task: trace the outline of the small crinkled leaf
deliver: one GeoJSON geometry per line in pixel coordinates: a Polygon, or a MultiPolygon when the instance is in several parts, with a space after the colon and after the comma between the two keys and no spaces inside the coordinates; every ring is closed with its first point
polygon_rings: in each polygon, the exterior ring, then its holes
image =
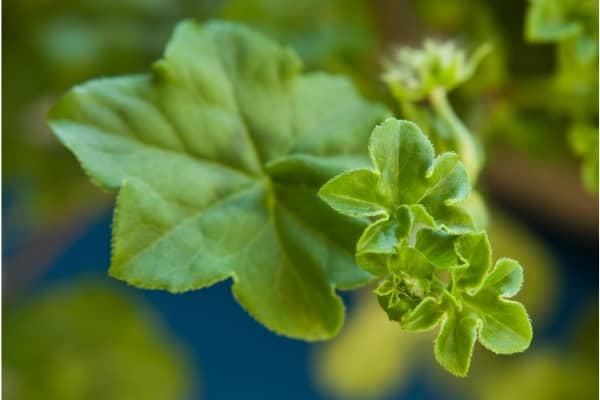
{"type": "Polygon", "coordinates": [[[423,205],[419,204],[416,204],[409,206],[410,211],[412,215],[413,226],[424,227],[431,227],[429,228],[435,227],[435,221],[431,215],[428,212],[423,205]]]}
{"type": "Polygon", "coordinates": [[[379,175],[374,171],[367,169],[360,169],[346,172],[339,175],[330,180],[319,190],[319,195],[327,204],[340,213],[356,217],[364,217],[384,214],[386,210],[379,200],[375,189],[379,180],[379,175]]]}
{"type": "Polygon", "coordinates": [[[406,313],[414,309],[427,295],[430,291],[432,275],[434,267],[418,250],[410,247],[401,247],[397,249],[397,254],[392,256],[388,256],[387,262],[389,273],[379,284],[375,292],[378,296],[380,304],[386,312],[391,320],[400,321],[406,313]]]}
{"type": "Polygon", "coordinates": [[[520,303],[509,300],[504,300],[491,291],[483,290],[474,297],[467,296],[463,301],[469,309],[473,310],[481,321],[481,327],[479,333],[479,340],[482,345],[491,351],[498,354],[511,354],[523,351],[529,347],[533,335],[531,322],[524,306],[520,303]]]}
{"type": "Polygon", "coordinates": [[[402,247],[398,250],[398,254],[391,260],[389,267],[390,272],[395,273],[404,272],[412,276],[419,277],[431,277],[435,266],[417,249],[410,247],[402,247]]]}
{"type": "Polygon", "coordinates": [[[397,245],[400,240],[408,235],[411,227],[411,217],[407,208],[402,208],[396,213],[395,218],[391,219],[389,217],[383,218],[369,225],[362,234],[357,244],[357,254],[364,253],[379,253],[394,254],[397,245]]]}
{"type": "Polygon", "coordinates": [[[415,247],[438,269],[449,269],[457,266],[459,262],[455,251],[454,244],[457,237],[444,231],[428,229],[422,229],[417,232],[415,247]]]}
{"type": "MultiPolygon", "coordinates": [[[[371,175],[363,177],[356,174],[349,177],[339,176],[327,183],[323,189],[331,194],[330,185],[336,187],[338,192],[349,181],[364,179],[363,183],[351,182],[350,186],[357,187],[364,197],[362,201],[369,205],[376,202],[382,205],[388,213],[394,216],[394,211],[409,206],[415,226],[433,226],[454,233],[465,233],[473,230],[473,222],[468,212],[457,204],[467,198],[471,189],[466,171],[458,156],[453,153],[445,153],[433,160],[434,150],[428,139],[414,123],[390,118],[374,129],[369,142],[369,152],[379,178],[376,183],[377,193],[364,193],[368,187],[372,187],[377,176],[371,175]]],[[[340,212],[353,212],[346,209],[346,204],[341,204],[340,212]]],[[[348,198],[355,202],[357,193],[352,193],[348,198]]],[[[366,211],[362,215],[376,212],[366,207],[366,211]]],[[[359,212],[354,212],[356,216],[361,216],[359,212]]]]}
{"type": "Polygon", "coordinates": [[[391,205],[412,204],[416,203],[427,189],[428,183],[425,176],[433,160],[434,152],[432,144],[416,125],[411,122],[389,118],[374,129],[369,142],[369,152],[373,163],[381,176],[377,189],[381,194],[391,205]]]}
{"type": "Polygon", "coordinates": [[[483,289],[487,291],[491,291],[502,297],[509,298],[513,297],[520,291],[523,280],[523,270],[521,265],[515,260],[507,258],[501,258],[497,261],[493,270],[486,278],[483,285],[483,289]]]}
{"type": "Polygon", "coordinates": [[[355,259],[358,266],[371,274],[378,276],[384,276],[388,271],[388,265],[390,261],[392,254],[386,253],[364,252],[361,253],[357,253],[355,259]]]}
{"type": "Polygon", "coordinates": [[[424,205],[437,223],[444,226],[451,231],[460,232],[468,231],[472,229],[473,222],[467,211],[457,204],[469,195],[471,188],[468,175],[459,157],[454,153],[444,153],[436,158],[427,175],[428,189],[419,202],[424,205]]]}
{"type": "Polygon", "coordinates": [[[444,308],[440,302],[431,297],[426,297],[419,305],[409,312],[404,315],[400,322],[403,329],[417,332],[430,330],[437,324],[445,312],[444,308]]]}
{"type": "Polygon", "coordinates": [[[448,371],[458,376],[463,377],[467,374],[470,364],[473,350],[477,335],[477,319],[471,314],[467,312],[462,312],[457,309],[455,305],[451,305],[448,309],[435,342],[434,349],[436,360],[448,371]]]}
{"type": "Polygon", "coordinates": [[[190,21],[179,24],[161,60],[154,65],[152,74],[96,80],[77,87],[64,96],[50,112],[50,126],[59,138],[76,156],[92,180],[108,190],[120,190],[114,223],[111,275],[140,287],[180,292],[204,287],[232,277],[234,295],[249,313],[272,330],[288,336],[312,340],[334,336],[343,321],[343,304],[333,288],[357,287],[373,278],[353,263],[354,246],[365,224],[335,213],[316,197],[319,185],[350,166],[354,168],[365,165],[368,136],[373,127],[387,115],[385,108],[362,100],[347,80],[323,74],[300,75],[301,64],[295,53],[242,26],[217,21],[201,25],[190,21]]]}
{"type": "Polygon", "coordinates": [[[418,305],[418,301],[414,299],[404,298],[406,297],[397,298],[392,303],[392,297],[391,293],[386,295],[378,295],[378,301],[380,306],[386,313],[390,321],[401,321],[404,316],[408,312],[418,305]]]}
{"type": "Polygon", "coordinates": [[[477,292],[481,286],[485,277],[491,266],[492,260],[490,244],[486,232],[472,233],[461,236],[455,243],[455,249],[461,261],[461,266],[452,271],[454,283],[458,289],[465,291],[470,294],[477,292]]]}
{"type": "Polygon", "coordinates": [[[408,207],[402,207],[397,210],[393,219],[390,217],[383,218],[373,223],[367,227],[361,236],[356,246],[356,261],[359,266],[369,272],[378,276],[385,276],[388,272],[388,266],[390,257],[396,253],[396,249],[400,241],[407,237],[412,225],[412,216],[408,207]]]}

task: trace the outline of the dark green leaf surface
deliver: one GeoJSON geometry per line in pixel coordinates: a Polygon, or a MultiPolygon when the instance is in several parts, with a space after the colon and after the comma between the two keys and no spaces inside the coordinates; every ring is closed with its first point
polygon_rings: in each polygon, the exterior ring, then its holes
{"type": "Polygon", "coordinates": [[[382,107],[362,101],[347,80],[322,74],[300,75],[301,64],[295,53],[241,26],[217,22],[200,25],[191,21],[179,25],[165,52],[165,57],[154,65],[153,74],[96,80],[73,89],[51,110],[50,125],[61,141],[73,151],[92,180],[108,190],[119,190],[114,224],[111,275],[140,287],[178,292],[206,287],[227,278],[233,278],[233,294],[250,314],[274,331],[288,336],[312,340],[335,336],[343,321],[343,305],[333,288],[354,287],[366,282],[371,276],[354,266],[353,247],[364,224],[331,212],[314,194],[325,180],[347,168],[364,165],[364,150],[370,129],[388,113],[382,107]]]}

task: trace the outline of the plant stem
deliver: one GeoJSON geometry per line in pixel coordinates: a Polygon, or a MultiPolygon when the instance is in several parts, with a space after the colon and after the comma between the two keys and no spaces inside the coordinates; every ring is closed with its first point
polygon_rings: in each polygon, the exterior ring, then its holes
{"type": "Polygon", "coordinates": [[[446,90],[442,88],[437,88],[431,91],[429,98],[432,106],[437,115],[449,126],[453,134],[459,155],[465,166],[470,177],[471,183],[475,183],[483,165],[484,161],[484,154],[481,145],[456,114],[448,100],[446,90]]]}

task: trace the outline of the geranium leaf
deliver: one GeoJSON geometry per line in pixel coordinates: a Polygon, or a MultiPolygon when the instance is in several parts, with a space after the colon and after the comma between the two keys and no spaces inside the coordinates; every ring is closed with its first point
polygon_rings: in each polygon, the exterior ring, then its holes
{"type": "Polygon", "coordinates": [[[443,315],[445,311],[441,303],[432,297],[426,297],[420,304],[408,313],[404,315],[400,322],[403,329],[417,332],[429,330],[435,326],[443,315]]]}
{"type": "Polygon", "coordinates": [[[428,173],[428,190],[419,202],[422,203],[438,224],[443,225],[448,229],[457,232],[464,232],[472,229],[473,221],[467,212],[457,204],[468,197],[471,189],[469,181],[468,175],[459,157],[453,153],[444,153],[436,158],[428,173]]]}
{"type": "Polygon", "coordinates": [[[527,313],[523,305],[517,302],[505,299],[505,297],[511,297],[517,294],[521,286],[523,277],[522,268],[516,261],[505,258],[498,260],[493,270],[486,278],[480,291],[473,296],[465,296],[463,300],[466,307],[473,311],[481,321],[481,328],[479,334],[479,340],[483,346],[496,353],[503,354],[510,354],[523,351],[528,347],[532,339],[532,327],[527,313]]]}
{"type": "Polygon", "coordinates": [[[359,169],[346,172],[333,178],[322,187],[319,191],[319,196],[329,205],[338,212],[348,215],[358,217],[374,216],[384,214],[386,209],[381,203],[374,188],[379,180],[379,175],[373,171],[366,169],[359,169]]]}
{"type": "Polygon", "coordinates": [[[376,173],[368,170],[353,171],[336,177],[325,184],[321,193],[325,200],[334,208],[345,215],[364,216],[377,213],[376,208],[370,205],[378,203],[389,213],[403,206],[411,207],[413,222],[427,225],[434,224],[443,229],[457,233],[467,232],[473,229],[473,222],[468,213],[457,204],[467,198],[471,189],[467,173],[459,158],[453,153],[445,153],[434,159],[434,151],[430,142],[417,126],[410,122],[389,118],[374,129],[369,142],[369,151],[376,173]],[[337,195],[341,200],[333,204],[337,195]],[[344,201],[352,201],[350,206],[344,201]],[[363,208],[357,208],[359,203],[363,208]]]}
{"type": "Polygon", "coordinates": [[[201,288],[232,277],[234,296],[257,320],[278,333],[302,339],[324,339],[337,334],[343,319],[343,305],[334,287],[356,287],[372,277],[356,267],[353,258],[354,244],[365,224],[335,214],[315,196],[320,184],[345,169],[365,166],[367,138],[372,127],[388,113],[383,107],[363,101],[345,79],[322,74],[300,75],[301,63],[293,52],[244,27],[222,22],[206,23],[185,22],[179,25],[162,59],[154,65],[152,74],[97,80],[77,87],[63,97],[50,113],[50,125],[61,141],[73,151],[92,180],[108,190],[120,190],[114,224],[111,275],[140,287],[162,289],[177,292],[201,288]],[[327,221],[336,228],[319,229],[319,221],[327,221]]]}
{"type": "Polygon", "coordinates": [[[477,292],[481,286],[486,275],[491,266],[492,261],[490,244],[486,233],[471,233],[460,237],[455,244],[456,252],[462,263],[461,267],[453,271],[453,279],[456,286],[470,294],[477,292]]]}
{"type": "Polygon", "coordinates": [[[483,285],[484,288],[506,298],[510,298],[516,295],[520,291],[523,280],[523,270],[520,264],[515,260],[507,258],[500,258],[497,262],[492,272],[487,276],[483,285]]]}
{"type": "Polygon", "coordinates": [[[483,291],[472,298],[465,299],[465,303],[471,309],[475,311],[482,322],[481,328],[479,334],[479,340],[482,345],[494,353],[503,354],[509,354],[521,352],[528,348],[532,338],[532,327],[527,313],[523,305],[517,302],[509,300],[504,300],[487,291],[483,291]]]}
{"type": "Polygon", "coordinates": [[[399,240],[404,237],[409,233],[410,226],[410,222],[407,217],[405,221],[401,222],[395,219],[383,218],[373,223],[367,227],[359,239],[357,246],[357,253],[369,252],[376,253],[394,254],[396,251],[396,246],[399,240]]]}
{"type": "Polygon", "coordinates": [[[455,305],[450,306],[441,325],[440,331],[435,341],[434,352],[437,361],[448,371],[458,376],[466,376],[469,369],[472,354],[477,335],[477,321],[471,314],[460,312],[455,305]]]}
{"type": "Polygon", "coordinates": [[[410,122],[390,118],[374,129],[369,142],[369,151],[373,164],[381,175],[377,188],[384,198],[394,205],[417,203],[419,199],[426,190],[428,186],[425,176],[433,160],[434,152],[433,147],[427,138],[416,125],[410,122]]]}
{"type": "Polygon", "coordinates": [[[422,229],[417,232],[415,247],[438,269],[449,269],[458,265],[459,263],[458,258],[455,252],[454,244],[457,237],[442,230],[422,229]]]}

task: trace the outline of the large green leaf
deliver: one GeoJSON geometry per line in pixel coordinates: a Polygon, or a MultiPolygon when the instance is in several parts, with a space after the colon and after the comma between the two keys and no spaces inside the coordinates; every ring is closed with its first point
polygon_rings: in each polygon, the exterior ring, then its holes
{"type": "Polygon", "coordinates": [[[343,305],[333,288],[350,288],[365,283],[371,276],[355,266],[353,259],[354,246],[365,224],[334,213],[315,196],[318,187],[335,174],[366,164],[365,148],[370,129],[388,113],[383,107],[363,101],[345,79],[322,74],[300,75],[301,63],[293,52],[244,27],[222,22],[206,23],[185,22],[179,25],[165,52],[165,57],[154,65],[153,74],[96,80],[73,89],[50,111],[50,126],[62,142],[73,151],[92,180],[108,190],[119,190],[114,224],[111,275],[139,287],[179,292],[205,287],[231,277],[235,297],[252,316],[275,332],[309,340],[329,338],[337,333],[343,321],[343,305]]]}

